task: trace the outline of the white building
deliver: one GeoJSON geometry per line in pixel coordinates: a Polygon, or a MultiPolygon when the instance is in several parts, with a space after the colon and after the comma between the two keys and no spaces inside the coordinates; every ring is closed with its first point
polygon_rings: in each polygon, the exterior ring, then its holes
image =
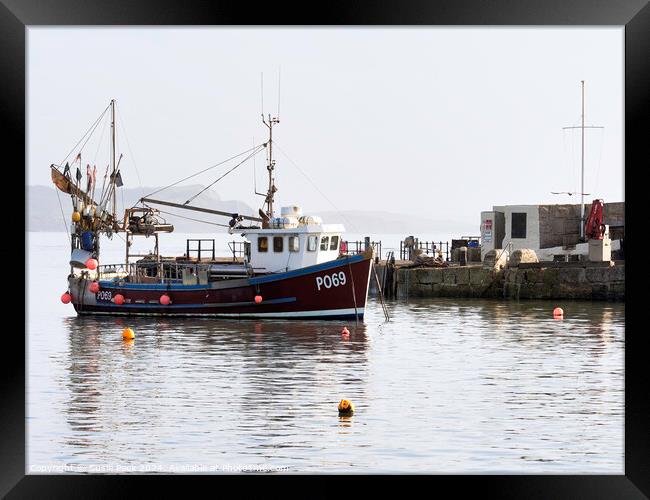
{"type": "MultiPolygon", "coordinates": [[[[588,242],[580,242],[580,205],[509,205],[507,206],[493,206],[492,211],[481,211],[481,259],[492,249],[510,248],[512,250],[528,248],[534,250],[540,260],[553,260],[561,256],[578,255],[588,256],[589,250],[588,242]]],[[[603,212],[605,225],[609,227],[612,252],[621,249],[620,242],[624,234],[624,203],[619,203],[605,203],[603,212]]],[[[588,214],[592,205],[585,205],[585,218],[588,214]]]]}

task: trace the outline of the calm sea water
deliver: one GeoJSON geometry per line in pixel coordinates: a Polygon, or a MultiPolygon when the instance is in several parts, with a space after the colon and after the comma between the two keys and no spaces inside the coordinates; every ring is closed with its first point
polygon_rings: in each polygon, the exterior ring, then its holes
{"type": "MultiPolygon", "coordinates": [[[[380,304],[371,298],[364,324],[346,323],[352,332],[348,341],[340,335],[344,322],[181,319],[80,318],[58,299],[65,290],[68,250],[65,233],[28,233],[27,404],[27,473],[87,472],[220,472],[259,471],[299,473],[421,472],[426,473],[623,473],[624,445],[624,304],[593,302],[511,302],[451,299],[395,301],[388,303],[392,321],[385,324],[380,304]],[[353,417],[339,418],[336,407],[341,398],[349,398],[357,407],[353,417]],[[128,325],[137,333],[133,343],[124,343],[120,331],[128,325]],[[557,304],[565,309],[565,320],[553,320],[551,311],[557,304]]],[[[124,249],[119,245],[103,248],[120,260],[124,249]]],[[[174,235],[174,251],[184,250],[182,235],[174,235]]]]}

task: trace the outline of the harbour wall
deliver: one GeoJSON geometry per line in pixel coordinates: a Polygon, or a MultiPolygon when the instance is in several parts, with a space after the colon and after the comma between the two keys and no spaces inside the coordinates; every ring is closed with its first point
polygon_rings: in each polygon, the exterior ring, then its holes
{"type": "MultiPolygon", "coordinates": [[[[376,265],[377,274],[386,298],[437,297],[520,299],[572,299],[625,301],[625,270],[624,261],[617,262],[589,262],[563,263],[547,262],[522,264],[502,269],[496,269],[478,265],[439,267],[418,267],[392,266],[382,262],[376,265]]],[[[377,286],[373,277],[370,283],[369,295],[378,295],[377,286]]]]}

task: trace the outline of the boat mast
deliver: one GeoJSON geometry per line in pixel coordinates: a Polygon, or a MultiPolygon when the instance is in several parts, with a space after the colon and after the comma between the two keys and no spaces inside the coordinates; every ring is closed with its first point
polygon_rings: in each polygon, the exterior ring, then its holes
{"type": "Polygon", "coordinates": [[[276,117],[272,118],[270,114],[268,116],[268,124],[263,113],[262,116],[263,123],[269,128],[269,135],[267,159],[268,160],[267,167],[269,179],[269,183],[265,202],[267,206],[266,213],[270,219],[273,218],[273,210],[274,194],[277,190],[274,183],[273,171],[274,171],[275,162],[272,158],[272,129],[275,124],[279,123],[279,119],[276,117]]]}
{"type": "Polygon", "coordinates": [[[115,101],[113,98],[111,101],[111,156],[110,158],[112,166],[113,192],[113,218],[115,218],[117,212],[115,184],[116,180],[115,149],[115,101]]]}
{"type": "Polygon", "coordinates": [[[584,206],[584,141],[584,79],[581,82],[581,98],[582,102],[581,121],[581,214],[580,233],[580,237],[584,239],[584,224],[585,220],[584,213],[585,213],[584,206]]]}

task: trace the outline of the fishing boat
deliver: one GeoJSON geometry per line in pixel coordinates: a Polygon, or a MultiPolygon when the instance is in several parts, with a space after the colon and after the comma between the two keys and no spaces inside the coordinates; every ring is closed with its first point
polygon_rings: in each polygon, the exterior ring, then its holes
{"type": "Polygon", "coordinates": [[[301,207],[291,205],[280,208],[280,215],[276,214],[273,148],[273,127],[279,123],[279,118],[262,114],[262,121],[268,130],[268,140],[237,157],[246,156],[231,171],[258,152],[265,150],[268,186],[264,198],[264,204],[256,215],[235,213],[192,205],[191,199],[182,204],[149,195],[141,198],[120,217],[117,212],[117,192],[123,185],[120,167],[123,153],[116,159],[115,130],[115,99],[103,111],[110,120],[111,147],[103,185],[96,199],[96,167],[87,166],[85,183],[82,172],[81,150],[72,164],[51,164],[51,178],[57,189],[71,196],[73,210],[70,231],[71,254],[67,290],[61,297],[62,302],[72,304],[78,315],[198,316],[236,318],[327,319],[363,319],[373,264],[374,249],[370,247],[352,256],[342,249],[343,224],[324,224],[318,216],[303,214],[301,207]],[[159,237],[175,229],[161,217],[162,207],[171,207],[229,218],[227,233],[241,235],[244,240],[242,257],[229,260],[215,256],[214,243],[206,255],[199,246],[196,256],[191,256],[189,240],[186,254],[178,256],[165,256],[160,253],[159,237]],[[125,262],[103,263],[100,251],[100,239],[122,232],[125,242],[125,262]],[[154,245],[150,254],[131,254],[130,250],[134,237],[152,238],[154,245]]]}

